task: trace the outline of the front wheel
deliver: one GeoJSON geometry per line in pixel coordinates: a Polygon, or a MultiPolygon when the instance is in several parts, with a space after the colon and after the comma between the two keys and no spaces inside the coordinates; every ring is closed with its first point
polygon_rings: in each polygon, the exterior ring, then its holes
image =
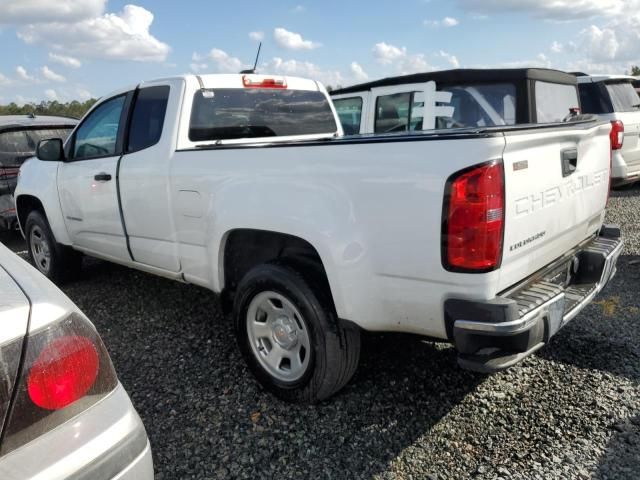
{"type": "Polygon", "coordinates": [[[25,225],[25,232],[29,257],[36,268],[43,274],[55,282],[61,282],[69,279],[79,271],[82,258],[80,253],[73,250],[69,247],[57,243],[46,218],[40,211],[33,211],[28,215],[25,225]]]}
{"type": "Polygon", "coordinates": [[[351,379],[357,367],[360,349],[360,333],[358,328],[338,320],[328,294],[320,284],[314,284],[312,275],[304,275],[289,265],[267,264],[256,267],[245,276],[239,285],[234,304],[235,332],[240,349],[251,371],[264,387],[286,401],[315,403],[331,396],[339,390],[351,379]]]}

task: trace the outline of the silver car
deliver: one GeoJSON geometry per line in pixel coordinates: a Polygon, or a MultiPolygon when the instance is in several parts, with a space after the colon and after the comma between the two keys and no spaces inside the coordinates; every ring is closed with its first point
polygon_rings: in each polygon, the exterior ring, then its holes
{"type": "Polygon", "coordinates": [[[27,479],[120,479],[153,479],[151,450],[145,429],[126,392],[119,382],[108,354],[94,326],[72,302],[46,278],[4,246],[0,247],[0,480],[27,479]]]}

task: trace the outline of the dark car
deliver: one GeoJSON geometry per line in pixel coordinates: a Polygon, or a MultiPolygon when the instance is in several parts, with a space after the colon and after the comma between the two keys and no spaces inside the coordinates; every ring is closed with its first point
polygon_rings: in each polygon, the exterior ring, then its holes
{"type": "Polygon", "coordinates": [[[26,159],[34,155],[39,140],[49,138],[66,138],[78,122],[73,118],[49,116],[19,115],[0,116],[0,230],[13,229],[17,227],[13,195],[16,185],[19,168],[26,159]]]}

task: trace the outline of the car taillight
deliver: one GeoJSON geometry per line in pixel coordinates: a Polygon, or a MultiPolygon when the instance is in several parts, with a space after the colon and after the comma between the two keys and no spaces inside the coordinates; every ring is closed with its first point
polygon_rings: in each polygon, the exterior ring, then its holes
{"type": "Polygon", "coordinates": [[[44,348],[31,367],[27,382],[27,388],[29,396],[35,405],[48,410],[59,410],[69,405],[84,396],[94,383],[98,373],[99,365],[99,360],[96,348],[90,339],[78,336],[67,336],[56,339],[44,348]]]}
{"type": "Polygon", "coordinates": [[[16,384],[11,407],[6,419],[0,456],[5,454],[31,441],[92,406],[116,388],[118,381],[109,356],[99,336],[91,324],[80,314],[72,314],[25,338],[26,349],[16,384]]]}
{"type": "Polygon", "coordinates": [[[278,89],[287,89],[287,84],[285,78],[275,78],[256,76],[244,75],[242,78],[244,87],[249,88],[255,88],[278,89]]]}
{"type": "Polygon", "coordinates": [[[610,134],[610,142],[612,150],[618,150],[623,147],[624,139],[624,123],[619,120],[615,120],[611,122],[612,128],[610,134]]]}
{"type": "Polygon", "coordinates": [[[492,271],[499,267],[501,262],[504,224],[504,175],[502,163],[495,162],[472,167],[455,174],[448,179],[445,194],[443,213],[442,254],[443,266],[450,271],[477,273],[492,271]]]}

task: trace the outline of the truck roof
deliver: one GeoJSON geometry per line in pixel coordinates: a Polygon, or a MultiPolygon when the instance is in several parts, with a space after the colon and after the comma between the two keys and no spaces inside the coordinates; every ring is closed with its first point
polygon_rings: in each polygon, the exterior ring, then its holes
{"type": "Polygon", "coordinates": [[[78,120],[70,117],[52,116],[18,115],[0,115],[0,131],[3,130],[23,127],[28,128],[51,126],[67,126],[74,127],[78,122],[78,120]]]}
{"type": "Polygon", "coordinates": [[[440,71],[419,73],[400,76],[389,77],[331,91],[331,96],[364,91],[379,87],[434,81],[439,84],[456,83],[473,83],[494,82],[515,81],[531,79],[573,85],[577,84],[575,76],[558,70],[539,68],[520,68],[516,69],[456,69],[440,71]]]}
{"type": "Polygon", "coordinates": [[[629,75],[606,75],[581,75],[577,76],[578,83],[593,83],[611,81],[624,81],[626,80],[630,82],[637,80],[637,78],[629,75]]]}

